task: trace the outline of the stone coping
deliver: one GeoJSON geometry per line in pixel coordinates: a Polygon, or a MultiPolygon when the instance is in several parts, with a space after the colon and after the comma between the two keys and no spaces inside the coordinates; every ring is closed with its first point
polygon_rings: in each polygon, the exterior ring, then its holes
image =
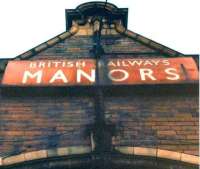
{"type": "MultiPolygon", "coordinates": [[[[43,159],[53,157],[58,157],[72,155],[78,155],[90,153],[92,152],[92,148],[89,146],[72,146],[70,147],[64,147],[53,149],[42,150],[24,153],[12,156],[4,157],[0,157],[0,167],[2,166],[6,166],[34,160],[43,159]]],[[[200,161],[198,156],[191,155],[183,153],[165,150],[155,148],[135,147],[122,146],[118,146],[114,149],[123,154],[130,155],[145,156],[158,158],[162,158],[172,160],[179,161],[192,164],[199,165],[200,161]]]]}
{"type": "Polygon", "coordinates": [[[20,55],[15,58],[12,59],[17,60],[19,59],[20,60],[26,59],[34,55],[35,54],[40,52],[56,44],[61,41],[66,39],[74,35],[79,31],[79,27],[78,24],[74,23],[70,30],[66,32],[64,32],[57,36],[43,43],[20,55]]]}
{"type": "Polygon", "coordinates": [[[16,164],[23,162],[35,160],[48,158],[51,157],[57,157],[71,155],[78,155],[90,153],[92,150],[90,146],[73,146],[69,147],[64,147],[53,149],[42,150],[30,152],[20,154],[6,157],[0,157],[0,167],[3,166],[11,165],[16,164]]]}
{"type": "Polygon", "coordinates": [[[171,151],[159,149],[157,148],[153,148],[137,147],[119,146],[118,146],[114,149],[123,154],[131,155],[146,156],[152,157],[161,158],[162,158],[166,159],[179,161],[192,164],[199,165],[200,163],[199,156],[191,155],[183,153],[171,151]]]}
{"type": "Polygon", "coordinates": [[[145,37],[141,35],[126,29],[124,26],[118,23],[115,23],[115,28],[117,32],[128,37],[136,40],[144,44],[157,50],[170,56],[179,56],[183,55],[183,54],[172,49],[158,43],[145,37]]]}

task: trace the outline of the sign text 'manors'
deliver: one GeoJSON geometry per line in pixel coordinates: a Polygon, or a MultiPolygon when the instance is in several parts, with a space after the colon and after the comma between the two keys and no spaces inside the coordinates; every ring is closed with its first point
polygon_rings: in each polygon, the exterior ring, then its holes
{"type": "MultiPolygon", "coordinates": [[[[96,60],[92,59],[73,59],[69,60],[41,60],[35,61],[10,61],[7,66],[3,79],[2,84],[5,85],[28,86],[37,86],[44,85],[48,86],[81,85],[91,85],[95,84],[96,80],[96,60]]],[[[102,79],[100,79],[100,83],[103,84],[111,83],[112,84],[150,84],[173,83],[177,83],[187,81],[193,81],[198,80],[198,71],[195,63],[192,58],[172,58],[168,59],[160,58],[156,58],[154,59],[110,59],[104,62],[104,71],[105,73],[102,79]]]]}

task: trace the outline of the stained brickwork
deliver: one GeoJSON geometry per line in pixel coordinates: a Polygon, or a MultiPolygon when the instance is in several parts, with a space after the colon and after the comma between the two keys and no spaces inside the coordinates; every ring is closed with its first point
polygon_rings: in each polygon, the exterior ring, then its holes
{"type": "MultiPolygon", "coordinates": [[[[112,123],[119,127],[119,131],[116,137],[113,137],[113,145],[130,145],[150,147],[158,147],[164,149],[182,152],[195,155],[198,155],[198,109],[197,96],[186,94],[178,96],[171,96],[166,93],[166,95],[159,96],[149,96],[113,97],[105,99],[106,107],[106,119],[108,123],[112,123]]],[[[37,150],[48,147],[52,147],[66,145],[81,144],[90,144],[89,138],[84,138],[84,126],[93,122],[94,112],[93,102],[87,98],[70,99],[68,98],[42,98],[18,98],[1,98],[0,107],[1,128],[0,139],[1,137],[0,147],[1,153],[13,153],[33,150],[37,150]],[[48,138],[48,134],[50,138],[54,135],[59,135],[53,139],[39,139],[44,136],[48,138]],[[22,141],[27,139],[30,140],[35,138],[37,141],[22,141]],[[3,140],[21,140],[12,142],[3,140]]],[[[71,37],[63,41],[31,58],[32,59],[54,59],[77,58],[81,57],[90,58],[94,57],[92,53],[93,41],[92,37],[80,35],[71,37]]],[[[119,35],[113,36],[103,36],[102,41],[106,53],[111,53],[106,57],[113,57],[112,53],[124,53],[113,55],[116,57],[128,57],[127,52],[139,52],[135,57],[144,58],[150,56],[144,53],[156,52],[142,44],[129,38],[119,35]]],[[[153,55],[152,53],[151,57],[164,57],[161,55],[153,55]]]]}
{"type": "Polygon", "coordinates": [[[0,118],[1,122],[0,129],[0,154],[3,155],[19,154],[19,153],[39,150],[44,149],[49,149],[59,147],[82,145],[91,145],[90,138],[87,134],[87,126],[93,124],[94,118],[94,109],[93,100],[89,98],[85,97],[81,98],[77,97],[20,97],[0,97],[0,118]]]}
{"type": "Polygon", "coordinates": [[[64,40],[55,45],[56,46],[51,47],[44,51],[40,53],[36,56],[31,59],[35,59],[56,59],[76,58],[87,58],[94,57],[92,53],[93,42],[92,37],[84,36],[72,36],[71,38],[64,40]]]}
{"type": "MultiPolygon", "coordinates": [[[[93,37],[91,36],[86,36],[82,35],[80,36],[73,36],[56,44],[55,46],[51,47],[32,58],[33,60],[38,59],[54,59],[79,58],[94,58],[94,54],[92,50],[94,45],[93,37]]],[[[114,54],[125,54],[130,53],[134,54],[135,53],[139,54],[148,53],[156,53],[156,51],[142,44],[127,37],[120,35],[112,35],[104,36],[106,35],[102,36],[101,43],[103,47],[105,54],[105,55],[114,54]]]]}
{"type": "Polygon", "coordinates": [[[116,136],[113,139],[113,144],[117,146],[121,145],[126,146],[150,147],[157,148],[174,151],[187,153],[188,154],[198,155],[198,100],[197,96],[193,95],[186,94],[178,95],[168,95],[156,96],[136,95],[132,94],[135,96],[123,97],[109,97],[105,99],[106,107],[106,117],[107,123],[111,123],[117,126],[118,131],[116,136]]]}
{"type": "Polygon", "coordinates": [[[156,51],[140,43],[141,42],[134,41],[131,39],[127,37],[121,35],[115,36],[106,36],[102,37],[102,42],[103,48],[106,54],[107,53],[138,53],[136,54],[145,53],[156,53],[156,51]]]}

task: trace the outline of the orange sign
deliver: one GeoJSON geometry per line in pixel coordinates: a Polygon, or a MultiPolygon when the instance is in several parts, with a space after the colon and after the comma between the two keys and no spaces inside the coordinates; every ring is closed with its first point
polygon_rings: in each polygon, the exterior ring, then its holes
{"type": "Polygon", "coordinates": [[[88,59],[84,60],[80,59],[78,60],[48,60],[26,61],[10,61],[7,66],[6,69],[3,79],[2,84],[6,85],[23,86],[54,86],[77,85],[91,85],[95,83],[95,73],[96,67],[95,60],[88,59]]]}
{"type": "Polygon", "coordinates": [[[153,59],[150,58],[146,59],[113,59],[108,61],[107,66],[109,71],[108,72],[108,80],[111,80],[112,84],[159,84],[189,82],[195,81],[198,80],[198,70],[195,61],[191,58],[151,58],[153,59]]]}
{"type": "MultiPolygon", "coordinates": [[[[193,82],[198,80],[198,70],[196,64],[192,58],[181,57],[183,58],[158,58],[136,59],[110,59],[105,62],[105,67],[103,79],[100,79],[100,84],[104,85],[109,84],[128,84],[132,85],[137,84],[161,84],[176,83],[193,82]]],[[[69,60],[47,60],[25,61],[10,61],[7,66],[4,75],[2,82],[3,85],[18,86],[60,86],[87,85],[91,85],[95,84],[96,80],[96,60],[92,59],[73,59],[69,60]]]]}

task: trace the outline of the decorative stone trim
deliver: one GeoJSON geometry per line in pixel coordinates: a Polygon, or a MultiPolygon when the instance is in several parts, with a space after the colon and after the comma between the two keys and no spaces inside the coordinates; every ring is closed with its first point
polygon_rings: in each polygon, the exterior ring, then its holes
{"type": "Polygon", "coordinates": [[[4,165],[3,164],[3,160],[0,156],[0,166],[4,165]]]}
{"type": "Polygon", "coordinates": [[[115,147],[115,149],[121,153],[129,155],[134,154],[134,147],[129,147],[124,146],[120,147],[115,147]]]}
{"type": "Polygon", "coordinates": [[[181,153],[177,152],[170,151],[158,149],[157,152],[157,157],[162,158],[164,158],[174,160],[180,161],[181,157],[181,153]]]}
{"type": "Polygon", "coordinates": [[[69,155],[84,154],[88,153],[92,151],[91,147],[75,146],[71,147],[66,147],[54,149],[51,149],[47,150],[47,156],[50,157],[64,156],[69,155]]]}
{"type": "Polygon", "coordinates": [[[67,32],[65,32],[47,41],[32,49],[20,55],[13,59],[15,60],[19,59],[17,58],[24,59],[28,58],[30,57],[37,53],[38,53],[46,49],[50,46],[52,46],[56,44],[62,40],[64,40],[69,37],[70,37],[78,32],[79,28],[78,24],[73,24],[73,25],[69,31],[67,32]]]}
{"type": "Polygon", "coordinates": [[[41,150],[37,151],[30,152],[24,153],[17,155],[6,157],[0,157],[0,166],[5,166],[10,165],[17,164],[22,162],[35,160],[48,158],[51,157],[67,156],[72,155],[78,155],[90,153],[92,151],[91,147],[87,146],[72,146],[70,147],[65,147],[54,149],[41,150]]]}
{"type": "Polygon", "coordinates": [[[195,164],[199,165],[200,164],[200,160],[199,156],[195,156],[182,153],[181,154],[181,161],[183,162],[195,164]]]}
{"type": "Polygon", "coordinates": [[[176,55],[178,53],[173,50],[168,48],[167,48],[165,48],[164,51],[172,55],[176,55]]]}
{"type": "Polygon", "coordinates": [[[27,161],[34,160],[38,159],[47,158],[47,151],[45,150],[40,150],[42,151],[37,151],[26,153],[24,154],[26,162],[27,161]]]}
{"type": "Polygon", "coordinates": [[[38,52],[39,52],[47,48],[48,45],[45,43],[46,44],[42,44],[35,48],[35,51],[38,52]]]}
{"type": "Polygon", "coordinates": [[[125,34],[126,30],[125,27],[118,23],[116,23],[115,26],[115,28],[118,33],[125,34]]]}
{"type": "Polygon", "coordinates": [[[137,147],[132,148],[134,149],[134,154],[140,155],[143,156],[148,156],[155,157],[157,152],[156,149],[151,148],[137,147]]]}
{"type": "Polygon", "coordinates": [[[114,149],[123,154],[132,155],[145,156],[149,156],[157,158],[163,158],[171,160],[181,161],[187,163],[198,165],[200,164],[200,161],[199,156],[196,156],[183,153],[175,152],[173,151],[163,150],[155,148],[136,147],[134,147],[120,146],[118,147],[114,147],[116,148],[114,149]]]}
{"type": "MultiPolygon", "coordinates": [[[[88,146],[73,146],[71,147],[65,147],[54,149],[43,150],[30,152],[24,153],[17,155],[6,157],[0,157],[0,166],[4,166],[16,164],[21,163],[26,161],[30,161],[39,159],[43,159],[51,157],[56,157],[73,155],[77,155],[86,154],[92,152],[92,148],[88,146]]],[[[114,149],[123,154],[129,155],[146,156],[158,158],[162,158],[179,161],[192,164],[199,165],[200,163],[199,157],[197,156],[171,151],[151,148],[139,147],[135,147],[121,146],[119,147],[114,147],[116,148],[114,149]]]]}
{"type": "Polygon", "coordinates": [[[56,37],[52,39],[47,42],[48,45],[52,46],[58,42],[60,40],[58,39],[60,38],[56,37]]]}
{"type": "Polygon", "coordinates": [[[25,161],[25,157],[24,154],[20,154],[18,155],[7,157],[2,160],[2,164],[4,165],[8,165],[24,162],[25,161]]]}
{"type": "Polygon", "coordinates": [[[63,40],[72,35],[71,34],[70,32],[66,32],[64,33],[59,36],[59,38],[63,40]]]}
{"type": "Polygon", "coordinates": [[[76,36],[83,36],[81,35],[86,36],[88,35],[88,30],[85,28],[81,28],[80,30],[79,28],[78,34],[77,32],[76,36]]]}
{"type": "Polygon", "coordinates": [[[147,44],[151,43],[150,42],[150,40],[142,36],[138,36],[138,40],[139,40],[144,43],[147,44]]]}
{"type": "Polygon", "coordinates": [[[70,35],[73,35],[77,33],[79,29],[79,25],[75,23],[71,28],[69,32],[72,34],[70,35]]]}
{"type": "Polygon", "coordinates": [[[124,26],[118,23],[115,23],[115,28],[117,32],[126,36],[130,38],[136,39],[137,40],[142,43],[147,45],[147,46],[151,47],[171,56],[173,56],[184,55],[180,53],[167,47],[160,44],[145,37],[133,32],[129,30],[126,30],[124,26]]]}
{"type": "MultiPolygon", "coordinates": [[[[21,55],[22,60],[23,59],[29,57],[34,53],[30,50],[30,51],[27,52],[21,55]]],[[[16,59],[15,58],[15,60],[16,60],[16,59]]]]}

